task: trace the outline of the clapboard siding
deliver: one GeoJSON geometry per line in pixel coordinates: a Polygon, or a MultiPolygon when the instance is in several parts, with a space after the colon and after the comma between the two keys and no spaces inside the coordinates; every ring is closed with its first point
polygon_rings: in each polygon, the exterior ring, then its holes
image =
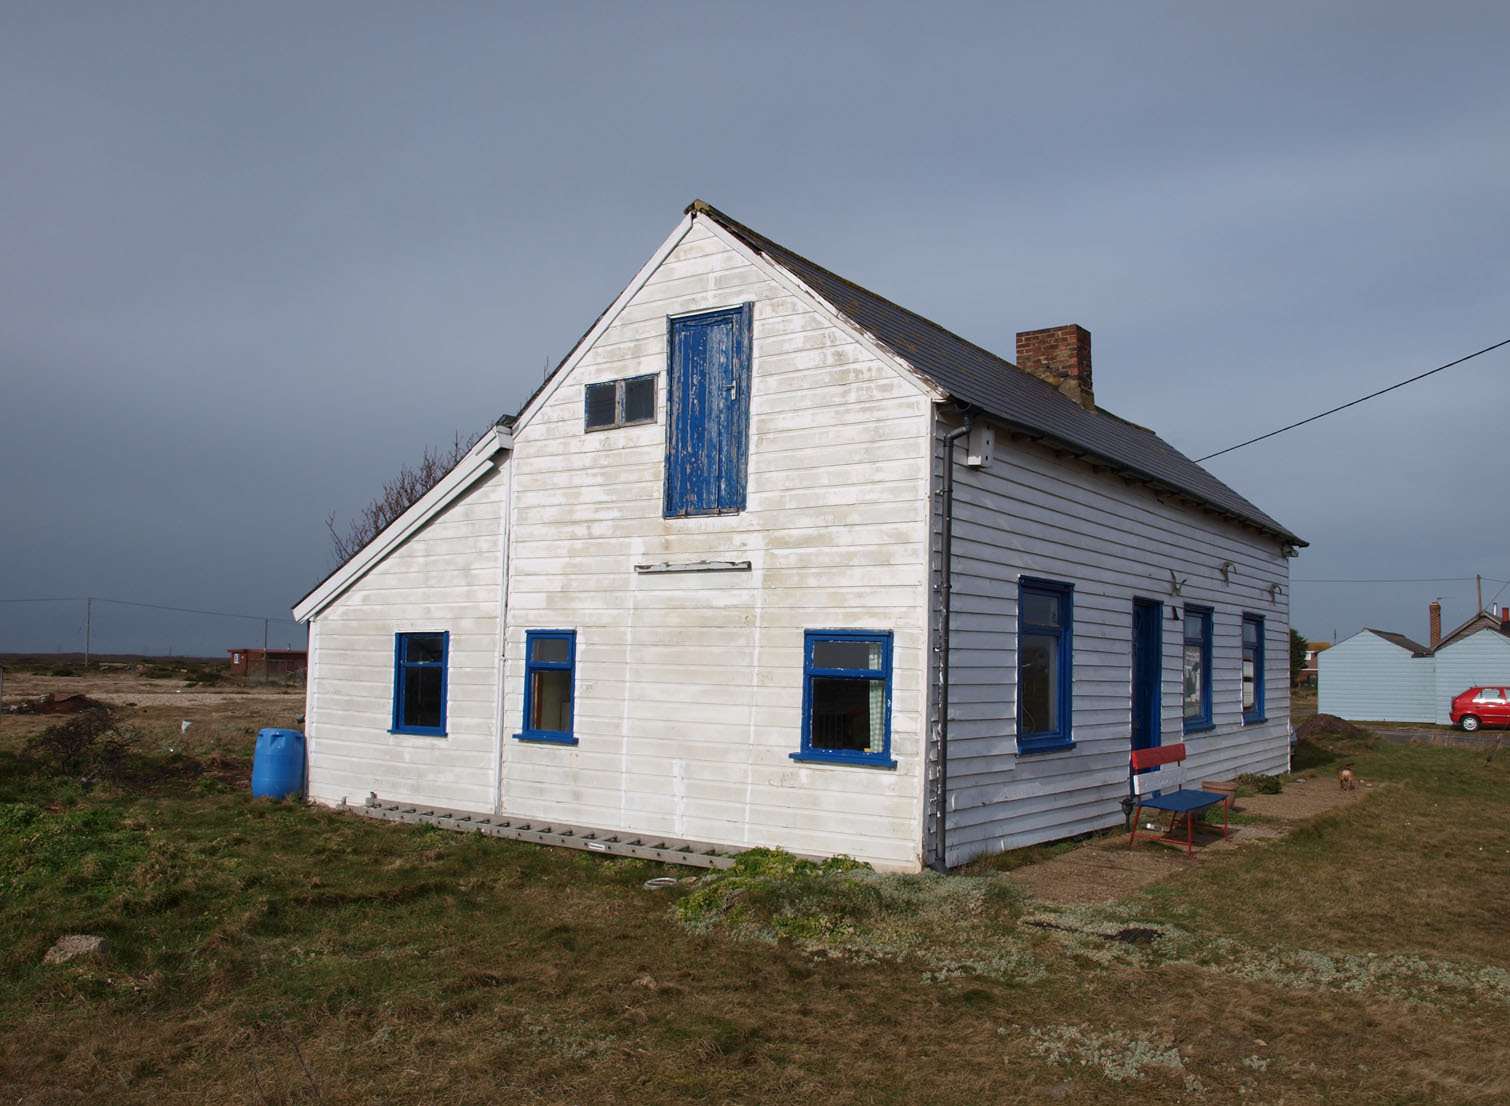
{"type": "Polygon", "coordinates": [[[483,811],[494,810],[498,690],[498,651],[507,479],[506,460],[500,469],[481,479],[314,618],[308,695],[309,791],[316,801],[361,803],[371,791],[388,798],[483,811]],[[395,634],[402,631],[449,631],[445,737],[391,734],[395,634]]]}
{"type": "Polygon", "coordinates": [[[1434,666],[1432,658],[1415,658],[1411,651],[1384,638],[1370,630],[1364,630],[1318,655],[1318,711],[1347,719],[1383,721],[1426,722],[1433,720],[1434,666]]]}
{"type": "Polygon", "coordinates": [[[847,853],[893,869],[919,867],[931,400],[915,382],[882,361],[788,284],[771,279],[743,250],[698,221],[570,370],[528,413],[515,430],[505,676],[502,808],[513,814],[737,845],[775,845],[807,853],[847,853]],[[667,316],[734,306],[754,302],[751,417],[746,510],[735,516],[663,519],[667,316]],[[809,628],[864,628],[895,633],[892,732],[896,770],[797,764],[803,684],[803,630],[809,628]],[[522,726],[525,630],[568,627],[577,631],[575,747],[513,741],[522,726]],[[584,384],[648,373],[658,375],[656,424],[585,434],[582,426],[584,384]],[[747,572],[642,575],[634,565],[675,560],[749,560],[747,572]]]}
{"type": "MultiPolygon", "coordinates": [[[[995,458],[984,468],[955,467],[949,726],[948,862],[953,866],[978,855],[1120,824],[1127,783],[1131,719],[1131,632],[1133,599],[1138,596],[1163,602],[1162,741],[1188,741],[1191,773],[1208,776],[1281,771],[1288,766],[1288,563],[1276,541],[999,430],[995,458]],[[1073,749],[1021,755],[1016,746],[1017,594],[1023,574],[1074,585],[1073,749]],[[1169,610],[1188,601],[1213,607],[1213,730],[1184,737],[1182,711],[1182,632],[1169,610]],[[1266,722],[1245,725],[1242,721],[1240,671],[1242,614],[1265,617],[1266,722]],[[1171,595],[1171,571],[1184,584],[1181,597],[1171,595]],[[1219,572],[1223,561],[1233,562],[1230,582],[1219,572]]],[[[942,472],[942,447],[936,444],[936,472],[942,472]]],[[[940,419],[935,443],[952,424],[940,419]]]]}

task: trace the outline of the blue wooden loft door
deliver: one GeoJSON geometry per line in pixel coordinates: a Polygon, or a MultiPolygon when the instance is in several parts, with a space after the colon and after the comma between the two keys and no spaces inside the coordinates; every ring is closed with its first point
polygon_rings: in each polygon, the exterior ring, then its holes
{"type": "Polygon", "coordinates": [[[667,459],[664,513],[668,517],[733,513],[744,510],[749,413],[751,304],[740,307],[670,320],[669,345],[667,459]]]}

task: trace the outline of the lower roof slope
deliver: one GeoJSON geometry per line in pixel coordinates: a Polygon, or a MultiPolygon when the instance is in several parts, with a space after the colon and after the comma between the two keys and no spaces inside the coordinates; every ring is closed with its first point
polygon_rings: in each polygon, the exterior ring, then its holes
{"type": "Polygon", "coordinates": [[[1099,409],[1091,411],[1015,365],[928,320],[804,258],[699,200],[687,210],[711,219],[749,246],[792,274],[835,309],[952,397],[1028,434],[1049,439],[1190,498],[1300,547],[1306,542],[1151,431],[1099,409]]]}

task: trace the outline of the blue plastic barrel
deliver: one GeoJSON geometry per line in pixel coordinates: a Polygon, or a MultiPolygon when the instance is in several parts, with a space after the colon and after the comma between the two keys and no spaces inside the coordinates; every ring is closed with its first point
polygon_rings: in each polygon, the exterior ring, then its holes
{"type": "Polygon", "coordinates": [[[305,737],[299,731],[275,728],[265,728],[259,731],[254,754],[251,788],[253,796],[279,799],[303,794],[305,759],[305,737]]]}

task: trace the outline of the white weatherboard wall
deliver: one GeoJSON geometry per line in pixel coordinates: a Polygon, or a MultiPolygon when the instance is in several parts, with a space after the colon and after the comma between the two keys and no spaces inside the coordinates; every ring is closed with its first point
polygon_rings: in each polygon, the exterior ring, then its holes
{"type": "Polygon", "coordinates": [[[1159,500],[1151,491],[998,431],[995,459],[983,469],[957,465],[954,522],[949,765],[948,864],[960,864],[977,855],[1122,824],[1121,800],[1128,794],[1131,715],[1131,632],[1134,597],[1159,600],[1163,608],[1162,742],[1188,744],[1187,768],[1195,779],[1285,771],[1289,759],[1288,564],[1277,540],[1190,507],[1159,500]],[[1023,574],[1074,585],[1072,749],[1023,755],[1016,754],[1017,583],[1023,574]],[[1182,623],[1169,615],[1189,602],[1213,607],[1213,730],[1184,736],[1182,714],[1182,623]],[[1241,622],[1244,612],[1265,617],[1266,722],[1244,725],[1241,708],[1241,622]],[[1183,595],[1171,596],[1171,571],[1183,582],[1183,595]],[[1219,570],[1223,561],[1236,563],[1228,583],[1219,570]],[[1269,585],[1281,585],[1276,602],[1269,585]]]}
{"type": "Polygon", "coordinates": [[[1479,686],[1510,687],[1510,639],[1493,629],[1485,628],[1455,642],[1434,654],[1434,697],[1427,720],[1444,725],[1450,724],[1450,706],[1453,698],[1470,687],[1479,686]]]}
{"type": "Polygon", "coordinates": [[[846,853],[890,869],[920,866],[931,400],[914,381],[878,359],[851,334],[697,218],[685,236],[564,379],[515,428],[506,652],[502,808],[511,814],[741,846],[770,845],[811,853],[846,853]],[[668,316],[735,306],[753,300],[753,376],[747,510],[734,516],[663,519],[668,316]],[[789,759],[800,743],[805,628],[886,629],[894,633],[892,747],[896,770],[798,763],[789,759]],[[577,630],[575,747],[521,742],[525,631],[532,628],[577,630]],[[583,385],[646,373],[658,374],[656,424],[583,433],[583,385]],[[750,560],[750,571],[644,575],[636,563],[750,560]]]}
{"type": "Polygon", "coordinates": [[[385,798],[488,812],[494,809],[498,650],[508,463],[506,459],[315,616],[312,624],[307,721],[310,798],[327,803],[361,803],[371,791],[385,798]],[[392,734],[395,633],[410,631],[449,631],[449,638],[445,737],[392,734]]]}
{"type": "Polygon", "coordinates": [[[1346,719],[1400,722],[1429,722],[1435,720],[1434,698],[1436,694],[1433,657],[1415,658],[1412,651],[1366,629],[1318,655],[1318,711],[1346,719]]]}

